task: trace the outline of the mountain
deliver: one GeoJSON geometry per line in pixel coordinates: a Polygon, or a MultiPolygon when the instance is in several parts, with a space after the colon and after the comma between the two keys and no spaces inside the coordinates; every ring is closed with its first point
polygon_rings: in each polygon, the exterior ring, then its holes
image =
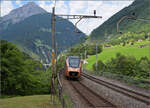
{"type": "Polygon", "coordinates": [[[13,10],[7,15],[2,18],[2,22],[5,21],[11,20],[12,23],[16,23],[23,20],[24,19],[33,15],[42,13],[46,13],[46,11],[38,6],[33,2],[30,2],[26,4],[19,8],[13,10]]]}
{"type": "Polygon", "coordinates": [[[7,26],[12,25],[10,24],[14,24],[25,19],[26,18],[30,17],[30,16],[42,13],[46,13],[46,11],[38,6],[33,2],[30,2],[26,4],[21,7],[18,8],[13,10],[7,15],[6,15],[3,17],[2,18],[0,24],[0,26],[3,28],[0,28],[0,30],[7,28],[7,26]]]}
{"type": "MultiPolygon", "coordinates": [[[[98,40],[96,39],[103,40],[109,40],[111,39],[120,36],[117,34],[116,25],[117,27],[117,22],[124,16],[132,16],[130,15],[134,12],[136,15],[137,19],[142,19],[142,18],[146,19],[150,19],[150,13],[149,8],[150,4],[150,0],[135,0],[130,6],[126,7],[114,15],[101,25],[99,27],[92,31],[91,35],[91,39],[94,40],[98,40]]],[[[150,23],[144,22],[145,21],[133,20],[125,19],[124,21],[120,23],[119,28],[120,32],[125,33],[129,31],[132,32],[141,33],[139,32],[144,32],[146,33],[150,31],[150,23]]]]}
{"type": "MultiPolygon", "coordinates": [[[[14,43],[18,45],[18,47],[29,54],[31,56],[36,59],[41,60],[41,58],[44,63],[48,63],[50,62],[51,54],[51,13],[43,12],[41,10],[41,13],[30,16],[29,16],[26,18],[23,20],[13,24],[11,24],[4,29],[3,28],[0,32],[0,38],[5,39],[14,43]]],[[[74,33],[74,29],[75,27],[72,23],[67,20],[64,20],[60,21],[56,21],[55,26],[56,30],[55,31],[55,38],[59,48],[58,51],[59,52],[76,44],[79,43],[80,39],[84,37],[86,35],[83,33],[79,33],[81,34],[74,33]]],[[[32,9],[32,7],[29,7],[34,4],[32,3],[23,6],[25,10],[32,9]]],[[[19,8],[15,10],[16,13],[14,14],[18,14],[19,10],[23,8],[19,8]]],[[[37,6],[35,6],[34,10],[39,10],[35,8],[40,8],[37,6]]],[[[4,22],[7,23],[7,22],[8,21],[4,22]]],[[[14,18],[9,18],[12,19],[14,18]]]]}

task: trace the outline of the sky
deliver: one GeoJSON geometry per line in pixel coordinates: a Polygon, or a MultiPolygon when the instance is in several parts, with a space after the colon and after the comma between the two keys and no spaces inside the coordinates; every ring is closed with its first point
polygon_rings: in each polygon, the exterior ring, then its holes
{"type": "MultiPolygon", "coordinates": [[[[99,26],[103,23],[113,15],[122,9],[130,5],[133,1],[134,0],[120,0],[122,1],[116,0],[112,0],[114,1],[108,0],[100,0],[94,1],[90,0],[74,1],[69,0],[63,1],[64,0],[58,1],[56,0],[56,5],[54,0],[46,1],[38,1],[31,0],[27,1],[17,0],[19,1],[12,0],[14,1],[8,1],[2,0],[1,3],[1,16],[7,15],[12,10],[22,6],[23,5],[29,2],[33,1],[38,5],[47,11],[50,12],[52,11],[52,7],[55,5],[56,6],[55,10],[56,10],[56,14],[66,14],[73,15],[71,14],[79,15],[77,14],[88,15],[93,15],[93,10],[96,10],[96,15],[98,16],[102,16],[102,20],[101,18],[97,19],[83,19],[79,22],[77,26],[80,30],[88,35],[92,32],[91,31],[99,26]]],[[[69,20],[74,24],[79,20],[69,20]]]]}

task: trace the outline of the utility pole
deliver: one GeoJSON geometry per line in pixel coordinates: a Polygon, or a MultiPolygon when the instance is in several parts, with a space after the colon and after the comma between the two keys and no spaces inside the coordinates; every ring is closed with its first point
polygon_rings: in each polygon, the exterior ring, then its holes
{"type": "Polygon", "coordinates": [[[52,71],[51,84],[51,94],[55,94],[55,90],[54,85],[55,87],[54,83],[55,79],[55,7],[52,8],[52,12],[51,25],[51,32],[52,40],[51,38],[52,42],[52,53],[51,57],[52,61],[51,60],[52,64],[52,71]]]}
{"type": "MultiPolygon", "coordinates": [[[[84,18],[102,18],[102,16],[96,16],[96,10],[94,10],[94,15],[69,15],[55,14],[55,7],[53,7],[52,10],[51,26],[51,30],[52,40],[52,56],[51,54],[52,60],[52,71],[51,86],[51,93],[54,94],[55,92],[54,84],[55,78],[54,74],[55,76],[55,21],[59,20],[72,19],[79,19],[75,25],[76,26],[78,25],[76,24],[84,18]],[[60,16],[58,17],[56,19],[56,16],[60,16]]],[[[76,28],[77,30],[77,27],[76,28]]]]}
{"type": "MultiPolygon", "coordinates": [[[[86,58],[87,54],[86,45],[83,47],[85,48],[84,57],[84,63],[83,61],[84,65],[86,62],[86,58]]],[[[83,65],[82,71],[83,70],[85,66],[83,65]]]]}
{"type": "Polygon", "coordinates": [[[85,47],[85,52],[84,57],[85,55],[84,59],[86,60],[86,56],[87,52],[86,49],[86,45],[85,47]]]}
{"type": "Polygon", "coordinates": [[[98,60],[97,53],[97,41],[96,43],[96,70],[97,72],[98,61],[97,58],[98,60]]]}
{"type": "Polygon", "coordinates": [[[57,62],[58,50],[58,44],[56,42],[56,72],[58,71],[57,67],[58,69],[57,62]]]}

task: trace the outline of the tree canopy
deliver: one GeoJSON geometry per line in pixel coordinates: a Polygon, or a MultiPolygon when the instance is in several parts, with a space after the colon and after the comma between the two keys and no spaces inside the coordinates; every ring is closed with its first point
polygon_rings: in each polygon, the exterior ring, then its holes
{"type": "Polygon", "coordinates": [[[32,59],[26,54],[22,52],[13,44],[4,40],[0,40],[0,59],[1,67],[0,71],[1,83],[1,91],[2,95],[24,95],[39,94],[48,93],[49,91],[49,81],[48,83],[49,76],[46,74],[50,74],[47,72],[45,72],[43,67],[41,63],[32,59]]]}

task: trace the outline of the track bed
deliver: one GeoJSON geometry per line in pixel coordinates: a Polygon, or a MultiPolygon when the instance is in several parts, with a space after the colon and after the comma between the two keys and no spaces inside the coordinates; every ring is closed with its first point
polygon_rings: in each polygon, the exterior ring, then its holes
{"type": "Polygon", "coordinates": [[[111,108],[116,108],[115,105],[114,105],[103,98],[95,92],[82,83],[82,81],[70,81],[70,82],[73,87],[82,97],[87,103],[88,106],[92,108],[100,108],[104,107],[111,108]]]}

